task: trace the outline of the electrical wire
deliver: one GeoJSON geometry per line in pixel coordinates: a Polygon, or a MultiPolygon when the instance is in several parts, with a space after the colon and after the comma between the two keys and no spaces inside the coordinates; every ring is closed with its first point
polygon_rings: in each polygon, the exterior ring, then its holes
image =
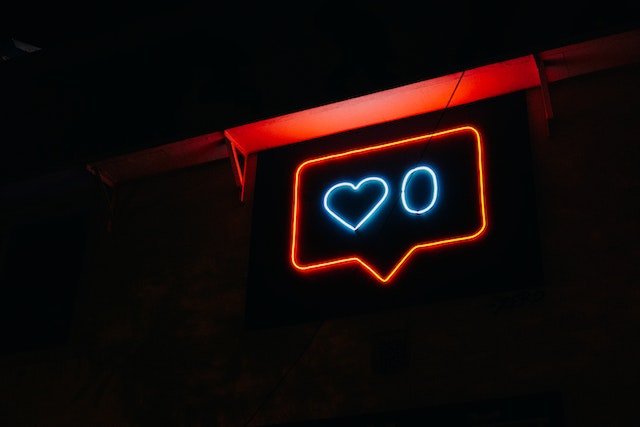
{"type": "MultiPolygon", "coordinates": [[[[445,114],[448,109],[453,98],[458,88],[465,73],[464,69],[460,75],[448,99],[437,120],[433,130],[431,133],[434,134],[437,132],[441,122],[445,114]]],[[[384,223],[385,227],[396,207],[400,196],[396,194],[396,202],[390,210],[386,216],[384,223]]],[[[423,159],[432,139],[432,135],[425,143],[424,141],[424,147],[419,157],[419,161],[423,159]]]]}

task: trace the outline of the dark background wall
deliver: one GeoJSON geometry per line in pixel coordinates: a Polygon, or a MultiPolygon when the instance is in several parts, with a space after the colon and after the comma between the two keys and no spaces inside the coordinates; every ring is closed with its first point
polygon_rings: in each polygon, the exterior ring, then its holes
{"type": "MultiPolygon", "coordinates": [[[[27,258],[4,238],[3,278],[14,277],[14,285],[34,282],[13,272],[15,257],[38,284],[34,292],[47,292],[59,313],[48,311],[41,297],[29,325],[20,317],[4,330],[26,333],[48,326],[66,312],[69,320],[68,338],[57,336],[53,343],[32,340],[33,348],[3,352],[0,367],[3,379],[0,394],[5,425],[259,425],[380,412],[432,407],[548,393],[558,398],[560,415],[566,426],[632,426],[637,424],[638,339],[640,293],[638,289],[638,132],[634,121],[640,99],[637,64],[560,81],[550,87],[556,117],[547,136],[539,89],[528,92],[545,280],[541,288],[430,303],[426,305],[250,332],[243,327],[252,204],[240,202],[228,159],[138,180],[119,187],[112,232],[105,228],[108,211],[98,183],[90,179],[55,196],[16,200],[3,214],[4,231],[18,233],[26,223],[50,230],[39,241],[49,243],[48,253],[33,253],[27,258]],[[53,260],[64,265],[61,275],[50,270],[53,260]],[[66,220],[81,211],[84,222],[66,220]],[[53,229],[43,219],[61,218],[53,229]],[[62,238],[55,228],[71,233],[62,238]],[[55,296],[60,288],[68,297],[55,296]]],[[[467,425],[489,425],[507,420],[505,409],[491,411],[490,406],[455,411],[467,425]]]]}
{"type": "Polygon", "coordinates": [[[552,412],[568,426],[637,426],[639,344],[638,237],[638,64],[553,82],[550,89],[555,115],[547,135],[539,89],[528,92],[545,280],[541,288],[437,302],[426,305],[250,332],[243,327],[252,205],[240,202],[228,158],[119,185],[115,197],[85,170],[86,163],[249,122],[638,27],[636,2],[560,6],[538,2],[495,8],[476,1],[433,5],[426,14],[412,7],[355,4],[339,13],[319,5],[291,16],[269,7],[158,4],[156,8],[13,2],[7,10],[3,35],[32,43],[43,50],[0,63],[0,196],[0,289],[1,295],[0,414],[2,425],[124,425],[261,425],[417,408],[442,424],[456,413],[458,425],[505,424],[519,404],[455,406],[468,402],[521,397],[535,409],[520,411],[534,418],[552,412]],[[431,408],[448,408],[440,419],[431,408]]]}

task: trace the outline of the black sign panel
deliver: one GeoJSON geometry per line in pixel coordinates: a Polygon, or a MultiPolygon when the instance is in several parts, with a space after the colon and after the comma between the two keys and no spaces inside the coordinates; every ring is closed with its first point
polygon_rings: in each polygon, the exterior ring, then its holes
{"type": "Polygon", "coordinates": [[[527,111],[523,93],[516,93],[459,107],[279,148],[260,153],[257,164],[247,296],[247,327],[262,327],[366,312],[373,310],[427,303],[432,300],[508,290],[540,284],[541,276],[536,207],[527,111]]]}

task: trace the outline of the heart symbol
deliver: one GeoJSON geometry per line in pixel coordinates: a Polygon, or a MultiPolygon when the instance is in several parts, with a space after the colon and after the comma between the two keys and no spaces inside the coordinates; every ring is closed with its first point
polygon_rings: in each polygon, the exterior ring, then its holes
{"type": "Polygon", "coordinates": [[[363,225],[378,209],[388,196],[389,191],[386,181],[378,177],[369,177],[362,180],[356,185],[349,182],[341,182],[334,185],[325,193],[324,200],[324,207],[326,211],[340,223],[351,230],[355,231],[363,225]],[[333,198],[336,193],[344,190],[348,190],[356,192],[363,188],[372,186],[370,185],[381,186],[382,193],[377,200],[373,199],[372,204],[368,211],[366,211],[363,217],[354,225],[342,215],[329,206],[329,200],[333,198]]]}

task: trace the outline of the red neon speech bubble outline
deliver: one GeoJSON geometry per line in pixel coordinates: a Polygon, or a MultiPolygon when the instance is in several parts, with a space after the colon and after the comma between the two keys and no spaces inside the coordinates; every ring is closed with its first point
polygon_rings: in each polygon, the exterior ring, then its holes
{"type": "Polygon", "coordinates": [[[485,197],[484,170],[482,139],[478,130],[471,126],[466,125],[442,131],[370,146],[327,155],[307,160],[300,164],[295,172],[290,261],[293,267],[300,271],[305,272],[353,264],[358,264],[371,274],[375,278],[383,284],[389,283],[413,254],[419,251],[449,245],[472,241],[479,238],[485,231],[488,225],[485,197]],[[302,172],[308,167],[332,160],[370,152],[375,152],[400,146],[422,142],[426,140],[460,132],[470,132],[475,136],[476,144],[479,202],[479,212],[481,220],[480,227],[473,233],[425,242],[416,243],[409,249],[405,253],[386,275],[382,274],[358,256],[354,255],[305,264],[298,261],[298,249],[299,197],[302,172]]]}

